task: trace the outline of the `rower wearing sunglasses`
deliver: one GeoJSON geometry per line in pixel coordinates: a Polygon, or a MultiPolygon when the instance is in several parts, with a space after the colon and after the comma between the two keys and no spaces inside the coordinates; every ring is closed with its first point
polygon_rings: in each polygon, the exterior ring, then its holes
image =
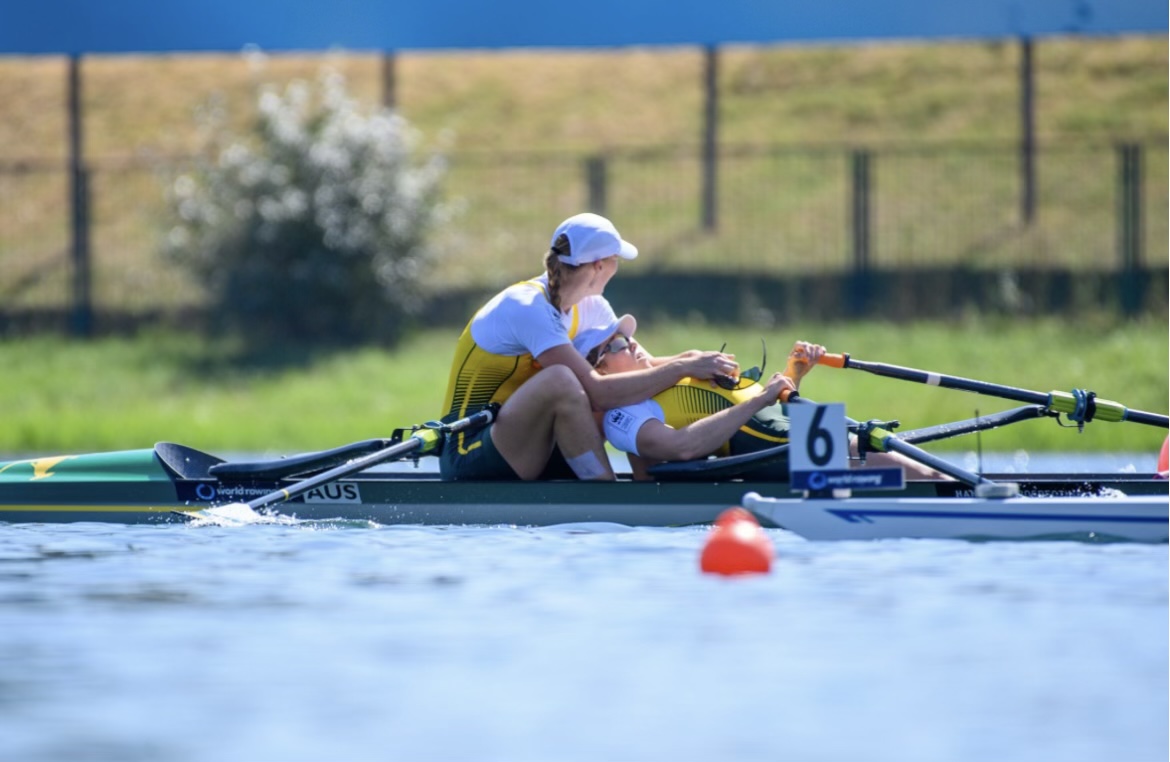
{"type": "Polygon", "coordinates": [[[545,257],[545,273],[502,290],[477,312],[458,339],[443,408],[443,422],[461,419],[497,403],[500,407],[494,422],[487,428],[455,434],[442,444],[439,470],[444,480],[571,478],[610,480],[615,478],[593,413],[645,400],[688,377],[707,379],[739,371],[732,354],[692,351],[666,358],[652,358],[642,369],[618,376],[602,376],[584,359],[587,352],[610,337],[617,317],[602,292],[617,270],[619,261],[635,259],[638,249],[622,239],[612,222],[594,213],[571,216],[556,229],[545,257]]]}
{"type": "MultiPolygon", "coordinates": [[[[717,377],[716,383],[689,378],[641,402],[605,411],[602,424],[606,440],[626,453],[635,479],[649,479],[648,469],[659,462],[693,460],[710,456],[740,455],[788,442],[789,422],[779,398],[787,390],[798,391],[801,380],[825,353],[825,347],[797,340],[789,355],[786,370],[763,381],[759,370],[754,368],[733,378],[717,377]]],[[[634,338],[637,322],[628,314],[615,323],[610,338],[591,350],[586,359],[602,374],[625,374],[645,367],[653,360],[634,338]]],[[[944,478],[941,474],[896,453],[871,453],[866,456],[870,464],[900,466],[911,479],[944,478]]],[[[750,478],[787,481],[788,461],[780,458],[740,476],[750,478]]],[[[851,452],[857,457],[856,436],[850,435],[851,452]]]]}
{"type": "MultiPolygon", "coordinates": [[[[719,383],[689,378],[643,401],[606,411],[603,418],[605,437],[618,449],[626,452],[635,478],[646,480],[648,467],[663,461],[693,460],[711,455],[739,454],[782,444],[788,440],[788,420],[777,400],[785,390],[797,391],[800,380],[811,366],[808,362],[796,366],[793,379],[779,372],[764,380],[752,380],[745,374],[735,379],[721,377],[719,383]]],[[[625,315],[618,321],[610,338],[592,350],[587,358],[597,371],[604,375],[629,373],[648,366],[653,359],[634,338],[637,323],[631,315],[625,315]]],[[[806,356],[824,352],[824,347],[798,342],[796,346],[806,356]]]]}

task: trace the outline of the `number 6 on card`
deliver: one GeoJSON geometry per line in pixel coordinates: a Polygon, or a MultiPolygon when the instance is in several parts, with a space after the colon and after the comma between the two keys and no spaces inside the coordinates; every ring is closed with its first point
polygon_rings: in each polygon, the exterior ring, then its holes
{"type": "Polygon", "coordinates": [[[848,470],[848,437],[844,405],[840,403],[826,404],[802,404],[789,406],[788,412],[790,420],[789,445],[789,472],[804,471],[848,470]]]}

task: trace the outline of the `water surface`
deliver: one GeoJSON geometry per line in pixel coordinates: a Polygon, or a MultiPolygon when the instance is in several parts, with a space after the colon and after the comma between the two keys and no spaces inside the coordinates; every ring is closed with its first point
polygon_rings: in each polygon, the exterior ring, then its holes
{"type": "Polygon", "coordinates": [[[1168,755],[1168,546],[1060,542],[994,543],[924,540],[812,543],[781,530],[768,530],[779,554],[771,575],[730,579],[701,575],[697,562],[707,529],[632,529],[607,525],[548,527],[373,527],[359,524],[271,523],[219,526],[0,525],[0,760],[296,761],[301,760],[533,760],[767,760],[908,762],[1165,761],[1168,755]]]}

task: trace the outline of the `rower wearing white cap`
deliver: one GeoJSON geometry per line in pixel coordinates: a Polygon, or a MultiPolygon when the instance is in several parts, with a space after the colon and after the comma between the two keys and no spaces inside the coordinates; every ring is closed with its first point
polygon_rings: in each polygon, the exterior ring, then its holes
{"type": "MultiPolygon", "coordinates": [[[[823,346],[798,340],[789,354],[786,370],[758,382],[743,377],[719,386],[689,378],[642,401],[607,410],[603,417],[603,431],[609,443],[626,453],[635,479],[649,479],[648,468],[660,462],[694,460],[706,457],[745,454],[788,442],[789,421],[779,400],[785,390],[798,391],[801,380],[825,353],[823,346]]],[[[637,325],[629,315],[615,322],[608,338],[589,352],[586,359],[602,374],[622,374],[651,366],[652,358],[633,336],[637,325]]],[[[866,460],[872,465],[903,467],[910,479],[937,479],[945,476],[898,453],[869,453],[866,460]]],[[[739,476],[772,480],[787,480],[787,460],[779,459],[739,476]]],[[[858,457],[857,436],[850,434],[851,455],[858,457]]]]}
{"type": "Polygon", "coordinates": [[[460,433],[446,442],[440,455],[440,469],[443,479],[530,479],[553,477],[612,480],[614,475],[593,413],[646,399],[687,377],[707,379],[736,372],[734,357],[720,352],[688,352],[666,358],[653,358],[647,367],[629,373],[604,376],[592,368],[583,356],[609,336],[617,317],[602,292],[622,261],[637,257],[637,248],[623,239],[611,221],[593,213],[573,215],[556,228],[544,259],[545,273],[507,288],[488,301],[474,316],[458,339],[443,408],[445,422],[464,417],[497,402],[501,407],[493,425],[473,433],[460,433]]]}
{"type": "MultiPolygon", "coordinates": [[[[665,461],[693,460],[712,455],[738,454],[786,443],[788,438],[788,420],[777,401],[783,392],[797,390],[802,371],[794,380],[779,372],[758,383],[745,379],[721,385],[688,378],[642,401],[607,410],[603,417],[604,434],[610,443],[627,454],[634,478],[647,479],[649,466],[665,461]]],[[[651,365],[652,357],[634,337],[637,323],[627,314],[616,323],[610,336],[588,353],[587,360],[603,375],[628,373],[651,365]]],[[[800,342],[797,347],[816,347],[800,342]]]]}

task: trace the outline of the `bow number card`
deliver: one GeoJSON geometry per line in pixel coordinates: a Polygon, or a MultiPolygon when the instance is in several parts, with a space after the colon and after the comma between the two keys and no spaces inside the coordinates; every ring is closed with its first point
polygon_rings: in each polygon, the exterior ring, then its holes
{"type": "Polygon", "coordinates": [[[844,405],[839,403],[826,404],[802,404],[789,406],[790,429],[789,436],[789,465],[791,490],[816,494],[831,494],[832,490],[857,488],[876,489],[903,489],[904,475],[902,468],[849,468],[849,439],[844,405]]]}

